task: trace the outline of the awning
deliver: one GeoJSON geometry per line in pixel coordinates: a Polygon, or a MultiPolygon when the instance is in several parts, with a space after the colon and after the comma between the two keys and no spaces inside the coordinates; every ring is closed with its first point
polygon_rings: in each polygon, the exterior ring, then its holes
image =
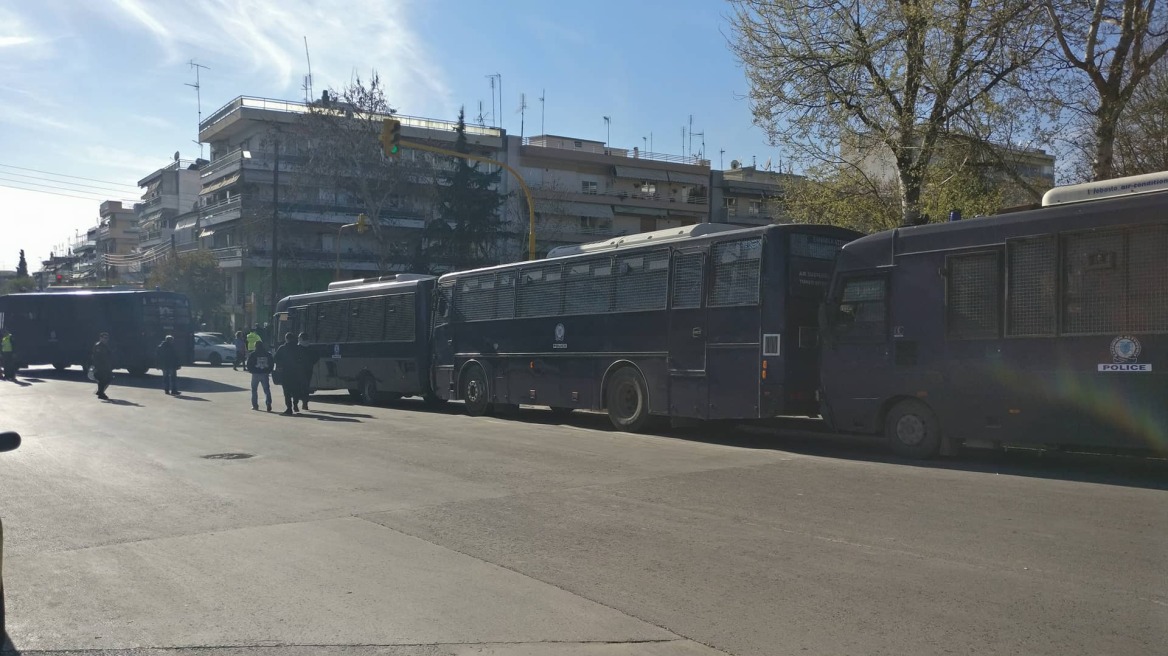
{"type": "Polygon", "coordinates": [[[692,184],[706,186],[710,185],[708,176],[699,174],[675,172],[671,171],[667,173],[670,181],[675,183],[692,184]]]}
{"type": "Polygon", "coordinates": [[[664,217],[668,214],[667,210],[661,209],[647,208],[631,206],[616,206],[614,209],[617,214],[630,214],[646,216],[664,217]]]}
{"type": "Polygon", "coordinates": [[[201,193],[206,194],[211,193],[219,189],[235,183],[240,178],[240,174],[238,172],[223,178],[202,188],[201,193]]]}
{"type": "Polygon", "coordinates": [[[174,229],[179,230],[187,229],[195,227],[199,217],[189,217],[191,218],[180,220],[182,221],[177,222],[174,229]]]}
{"type": "Polygon", "coordinates": [[[213,229],[205,229],[199,234],[199,238],[206,238],[211,236],[215,233],[213,229]]]}
{"type": "Polygon", "coordinates": [[[614,215],[612,206],[607,204],[599,204],[575,202],[567,202],[553,205],[551,209],[558,215],[571,216],[578,216],[594,218],[611,219],[614,215]]]}
{"type": "Polygon", "coordinates": [[[669,181],[668,174],[664,171],[635,167],[618,165],[614,167],[617,177],[639,180],[651,180],[665,182],[669,181]]]}

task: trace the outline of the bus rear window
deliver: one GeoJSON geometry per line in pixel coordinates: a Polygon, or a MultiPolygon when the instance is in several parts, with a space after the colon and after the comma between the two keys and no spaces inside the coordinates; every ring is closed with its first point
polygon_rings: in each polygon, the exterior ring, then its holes
{"type": "Polygon", "coordinates": [[[823,260],[834,261],[840,249],[847,243],[847,239],[808,234],[790,234],[790,245],[789,256],[823,260]]]}

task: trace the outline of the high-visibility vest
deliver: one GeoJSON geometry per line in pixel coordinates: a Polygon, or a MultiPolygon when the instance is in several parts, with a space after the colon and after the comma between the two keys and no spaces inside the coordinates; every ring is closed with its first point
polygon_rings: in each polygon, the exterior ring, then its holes
{"type": "Polygon", "coordinates": [[[260,335],[254,331],[252,331],[246,336],[247,342],[247,346],[249,351],[254,351],[256,343],[262,341],[262,339],[260,335]]]}
{"type": "Polygon", "coordinates": [[[13,352],[13,346],[12,339],[11,335],[5,335],[1,341],[0,339],[0,352],[9,353],[13,352]]]}

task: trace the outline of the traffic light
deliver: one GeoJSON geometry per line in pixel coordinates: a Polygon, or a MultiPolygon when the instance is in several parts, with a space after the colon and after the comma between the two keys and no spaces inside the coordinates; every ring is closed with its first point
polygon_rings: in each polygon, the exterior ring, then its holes
{"type": "Polygon", "coordinates": [[[379,140],[386,156],[397,156],[400,152],[401,126],[400,120],[392,119],[384,119],[383,124],[383,128],[379,140]]]}
{"type": "Polygon", "coordinates": [[[369,226],[367,214],[362,213],[357,216],[357,232],[362,234],[366,232],[369,226]]]}

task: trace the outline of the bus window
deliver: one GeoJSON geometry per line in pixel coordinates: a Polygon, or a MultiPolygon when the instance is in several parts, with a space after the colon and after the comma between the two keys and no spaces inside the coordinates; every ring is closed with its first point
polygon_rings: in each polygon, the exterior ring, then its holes
{"type": "Polygon", "coordinates": [[[316,306],[317,312],[317,336],[315,341],[322,343],[336,343],[344,341],[345,337],[346,311],[347,301],[333,301],[320,303],[316,306]]]}
{"type": "Polygon", "coordinates": [[[459,278],[456,294],[463,321],[477,321],[495,319],[496,296],[495,273],[487,273],[459,278]]]}
{"type": "Polygon", "coordinates": [[[701,306],[702,290],[703,253],[689,253],[676,256],[674,263],[673,276],[672,307],[676,309],[697,308],[701,306]]]}
{"type": "Polygon", "coordinates": [[[347,342],[373,342],[382,340],[386,297],[355,298],[349,302],[349,321],[347,342]]]}
{"type": "Polygon", "coordinates": [[[565,272],[565,314],[582,314],[607,312],[610,308],[611,300],[612,261],[607,256],[602,259],[592,259],[567,265],[565,272]]]}
{"type": "Polygon", "coordinates": [[[1158,225],[1133,229],[1129,234],[1128,267],[1128,330],[1132,332],[1168,332],[1168,287],[1164,283],[1168,273],[1168,267],[1164,255],[1168,250],[1168,226],[1158,225]]]}
{"type": "Polygon", "coordinates": [[[1014,239],[1007,241],[1007,302],[1006,335],[1012,337],[1054,336],[1056,332],[1057,302],[1057,241],[1054,235],[1036,238],[1014,239]]]}
{"type": "Polygon", "coordinates": [[[553,316],[560,313],[562,304],[561,268],[559,264],[521,269],[520,273],[517,310],[517,316],[524,317],[553,316]]]}
{"type": "Polygon", "coordinates": [[[948,256],[947,261],[946,320],[946,335],[952,339],[978,339],[999,337],[1001,280],[998,252],[982,252],[948,256]]]}
{"type": "Polygon", "coordinates": [[[743,305],[757,305],[759,297],[759,284],[762,240],[758,238],[716,244],[713,249],[713,283],[708,305],[712,307],[743,305]]]}
{"type": "Polygon", "coordinates": [[[859,278],[846,281],[833,323],[833,332],[841,341],[862,342],[885,342],[887,331],[886,280],[882,278],[859,278]]]}
{"type": "Polygon", "coordinates": [[[665,250],[618,257],[616,266],[615,295],[614,307],[616,311],[639,311],[665,309],[667,302],[668,276],[670,252],[665,250]]]}
{"type": "Polygon", "coordinates": [[[1126,265],[1123,232],[1087,232],[1063,236],[1063,273],[1064,279],[1063,330],[1064,334],[1107,334],[1123,332],[1126,327],[1127,294],[1125,281],[1126,265]]]}
{"type": "Polygon", "coordinates": [[[415,294],[411,293],[393,295],[385,298],[385,324],[384,337],[385,341],[411,342],[415,340],[415,294]]]}

